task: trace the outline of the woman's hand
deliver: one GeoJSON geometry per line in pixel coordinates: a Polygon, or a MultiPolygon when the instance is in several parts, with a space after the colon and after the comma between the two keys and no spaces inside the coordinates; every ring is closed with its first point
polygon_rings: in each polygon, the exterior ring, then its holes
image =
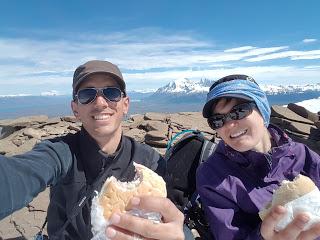
{"type": "Polygon", "coordinates": [[[184,239],[183,225],[184,221],[184,216],[169,199],[160,197],[142,196],[144,197],[133,197],[127,210],[135,208],[138,209],[142,209],[148,212],[159,212],[162,216],[162,223],[155,223],[150,220],[137,217],[124,213],[116,213],[111,216],[111,225],[106,230],[106,235],[113,240],[146,239],[153,239],[180,240],[184,239]]]}
{"type": "Polygon", "coordinates": [[[320,236],[320,223],[314,224],[309,230],[303,231],[304,226],[306,225],[310,218],[307,214],[303,213],[298,214],[290,224],[284,229],[278,232],[274,230],[277,224],[284,215],[286,211],[285,207],[279,206],[274,206],[264,220],[261,225],[261,230],[260,228],[261,236],[266,240],[282,240],[280,239],[286,240],[290,239],[291,240],[311,240],[315,239],[320,236]]]}

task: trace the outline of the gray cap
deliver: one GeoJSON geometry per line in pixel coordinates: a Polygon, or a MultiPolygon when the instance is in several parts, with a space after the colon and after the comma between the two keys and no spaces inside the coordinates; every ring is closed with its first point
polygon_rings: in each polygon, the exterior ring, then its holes
{"type": "Polygon", "coordinates": [[[89,76],[96,73],[105,73],[111,75],[116,80],[119,85],[120,89],[125,93],[126,89],[126,86],[122,75],[118,67],[110,62],[106,61],[98,60],[94,60],[86,62],[82,65],[79,66],[75,71],[73,77],[73,95],[75,94],[79,87],[82,82],[89,76]]]}

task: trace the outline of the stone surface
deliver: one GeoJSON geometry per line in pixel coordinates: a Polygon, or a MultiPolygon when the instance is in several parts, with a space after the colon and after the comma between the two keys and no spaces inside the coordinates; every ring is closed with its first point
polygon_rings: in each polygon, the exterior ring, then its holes
{"type": "Polygon", "coordinates": [[[285,107],[277,105],[273,105],[271,108],[271,115],[275,117],[284,118],[292,121],[305,123],[314,124],[314,122],[297,114],[291,110],[285,107]]]}

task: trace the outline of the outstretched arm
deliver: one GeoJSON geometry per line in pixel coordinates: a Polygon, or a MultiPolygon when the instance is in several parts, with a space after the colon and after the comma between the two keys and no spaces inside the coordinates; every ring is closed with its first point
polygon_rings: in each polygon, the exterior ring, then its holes
{"type": "Polygon", "coordinates": [[[45,141],[35,146],[31,151],[24,154],[8,157],[0,155],[0,200],[1,204],[0,209],[0,219],[25,206],[36,196],[48,186],[56,183],[60,178],[66,174],[71,164],[72,157],[67,145],[62,142],[57,142],[53,143],[49,141],[45,141]]]}

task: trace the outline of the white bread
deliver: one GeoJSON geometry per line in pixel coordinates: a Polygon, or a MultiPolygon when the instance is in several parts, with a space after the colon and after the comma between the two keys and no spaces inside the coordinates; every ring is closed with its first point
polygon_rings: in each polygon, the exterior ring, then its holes
{"type": "Polygon", "coordinates": [[[136,170],[136,174],[135,179],[131,182],[122,182],[118,181],[115,177],[111,177],[106,180],[99,195],[99,203],[103,209],[103,215],[106,220],[108,220],[112,214],[117,211],[124,212],[126,207],[133,196],[145,195],[149,195],[162,197],[166,197],[167,194],[166,189],[166,185],[162,177],[150,169],[142,165],[134,163],[136,170]]]}
{"type": "Polygon", "coordinates": [[[271,202],[263,209],[259,212],[259,217],[263,220],[272,207],[276,205],[282,205],[282,206],[289,202],[294,200],[308,193],[309,193],[317,188],[313,181],[310,178],[300,174],[292,181],[288,181],[286,180],[282,181],[281,185],[280,186],[273,194],[272,202],[271,202]]]}

